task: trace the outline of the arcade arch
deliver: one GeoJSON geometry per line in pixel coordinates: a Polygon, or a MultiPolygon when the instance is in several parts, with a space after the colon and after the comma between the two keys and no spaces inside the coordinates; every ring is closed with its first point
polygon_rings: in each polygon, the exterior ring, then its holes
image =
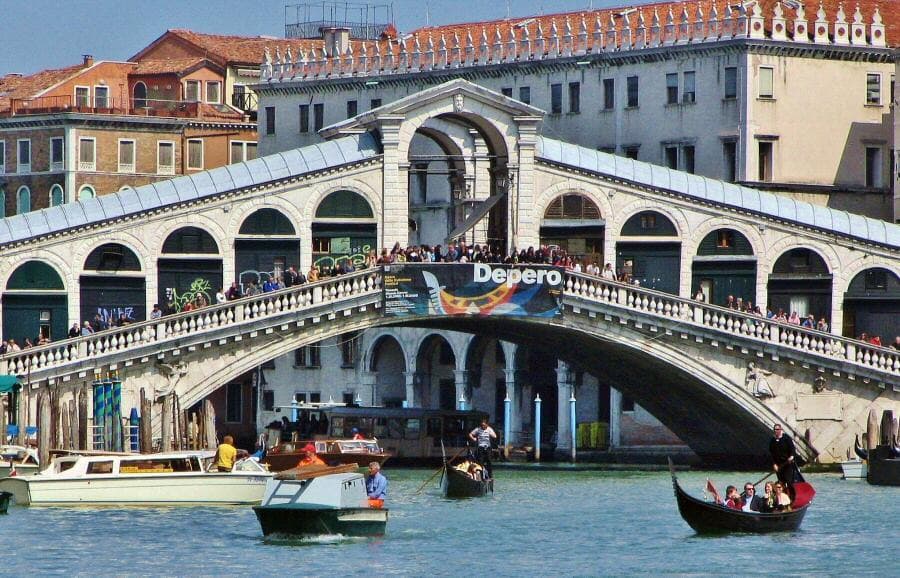
{"type": "Polygon", "coordinates": [[[198,227],[186,226],[175,230],[168,235],[163,243],[157,267],[158,273],[158,303],[166,303],[166,310],[181,311],[199,304],[213,302],[215,293],[221,289],[223,284],[223,262],[218,244],[210,233],[198,227]]]}
{"type": "Polygon", "coordinates": [[[597,204],[586,194],[579,192],[568,192],[557,196],[548,203],[544,211],[540,229],[540,245],[557,246],[566,251],[567,255],[585,263],[596,262],[602,266],[604,255],[605,220],[597,204]]]}
{"type": "Polygon", "coordinates": [[[259,288],[268,278],[282,279],[284,271],[291,267],[300,269],[300,240],[295,227],[284,213],[275,208],[265,207],[256,210],[242,221],[237,235],[234,241],[236,280],[245,292],[253,282],[259,288]]]}
{"type": "Polygon", "coordinates": [[[355,191],[347,189],[339,189],[329,193],[317,204],[311,226],[312,234],[312,254],[313,264],[321,269],[332,269],[348,262],[357,266],[363,263],[368,253],[377,250],[377,224],[373,207],[363,195],[355,191]]]}
{"type": "Polygon", "coordinates": [[[456,371],[457,357],[450,342],[443,336],[438,334],[430,334],[421,341],[417,351],[416,360],[416,370],[414,387],[416,400],[422,400],[421,407],[432,407],[447,410],[454,410],[457,405],[457,376],[456,371]]]}
{"type": "Polygon", "coordinates": [[[843,296],[843,335],[849,337],[860,337],[865,333],[867,337],[879,336],[883,345],[889,346],[900,333],[900,276],[885,267],[871,267],[856,274],[850,282],[843,296]]]}
{"type": "Polygon", "coordinates": [[[678,238],[678,229],[673,221],[661,212],[652,210],[642,210],[630,216],[624,223],[620,232],[620,239],[616,244],[616,268],[619,276],[629,281],[638,283],[642,286],[674,294],[679,294],[681,263],[681,244],[678,238]]]}
{"type": "Polygon", "coordinates": [[[729,296],[740,299],[742,303],[757,303],[756,293],[757,281],[757,262],[752,244],[744,234],[736,229],[723,227],[714,230],[705,235],[698,245],[692,261],[692,276],[691,293],[695,296],[701,289],[706,302],[718,305],[726,305],[729,296]]]}
{"type": "Polygon", "coordinates": [[[126,322],[143,321],[146,317],[146,281],[138,255],[129,248],[119,243],[105,243],[93,249],[85,260],[79,280],[80,300],[80,314],[82,321],[95,321],[95,316],[99,316],[99,325],[112,326],[119,322],[123,315],[126,322]]]}
{"type": "Polygon", "coordinates": [[[53,266],[43,261],[31,260],[20,264],[8,278],[2,298],[3,324],[3,339],[15,339],[20,346],[24,346],[27,339],[33,342],[42,336],[51,340],[64,339],[67,333],[68,313],[68,299],[63,278],[53,266]]]}
{"type": "Polygon", "coordinates": [[[372,343],[367,360],[367,369],[374,374],[373,404],[388,407],[401,407],[406,397],[405,375],[408,370],[406,363],[406,356],[400,341],[392,334],[382,334],[372,343]]]}
{"type": "Polygon", "coordinates": [[[783,252],[775,261],[768,279],[767,294],[767,307],[777,315],[781,309],[789,318],[795,311],[802,319],[811,314],[818,320],[823,317],[831,325],[832,301],[832,274],[826,261],[817,251],[809,248],[794,248],[783,252]]]}

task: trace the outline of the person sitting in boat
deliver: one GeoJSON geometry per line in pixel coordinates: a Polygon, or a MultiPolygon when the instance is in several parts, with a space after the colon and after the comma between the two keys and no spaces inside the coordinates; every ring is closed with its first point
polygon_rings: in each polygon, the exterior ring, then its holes
{"type": "Polygon", "coordinates": [[[374,461],[369,463],[369,474],[366,479],[366,488],[369,506],[373,508],[380,509],[383,507],[388,485],[387,479],[380,471],[380,464],[374,461]]]}
{"type": "Polygon", "coordinates": [[[764,494],[761,501],[761,507],[760,511],[763,513],[770,513],[774,511],[775,502],[774,485],[772,482],[766,482],[764,489],[764,494]]]}
{"type": "Polygon", "coordinates": [[[774,483],[774,504],[773,508],[774,512],[791,511],[791,497],[786,493],[784,485],[780,482],[774,483]]]}
{"type": "Polygon", "coordinates": [[[352,439],[353,440],[365,440],[366,438],[359,430],[359,429],[355,427],[351,429],[352,439]]]}
{"type": "Polygon", "coordinates": [[[231,472],[237,457],[238,451],[234,446],[234,441],[232,435],[225,435],[222,443],[217,447],[215,466],[218,472],[231,472]]]}
{"type": "Polygon", "coordinates": [[[305,455],[298,463],[297,468],[300,468],[312,466],[326,466],[326,463],[317,456],[315,445],[311,443],[307,443],[303,449],[305,455]]]}
{"type": "Polygon", "coordinates": [[[756,495],[754,484],[748,482],[745,485],[742,497],[742,510],[745,512],[760,512],[762,508],[762,499],[756,495]]]}
{"type": "Polygon", "coordinates": [[[738,510],[742,510],[742,501],[739,495],[735,486],[729,485],[726,489],[726,499],[724,504],[726,508],[731,509],[738,510]]]}

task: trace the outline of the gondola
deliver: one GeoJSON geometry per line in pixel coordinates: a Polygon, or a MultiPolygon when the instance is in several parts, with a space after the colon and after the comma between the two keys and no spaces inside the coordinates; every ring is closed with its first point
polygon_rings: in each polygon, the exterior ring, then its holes
{"type": "Polygon", "coordinates": [[[738,532],[751,533],[765,533],[797,530],[800,526],[815,492],[809,483],[794,483],[796,490],[795,504],[800,505],[790,511],[773,513],[750,513],[730,509],[692,497],[683,490],[678,483],[671,460],[669,462],[671,475],[680,515],[697,533],[708,534],[738,532]]]}
{"type": "Polygon", "coordinates": [[[859,438],[856,434],[854,445],[854,451],[857,456],[862,460],[868,460],[868,452],[860,446],[859,438]]]}
{"type": "Polygon", "coordinates": [[[464,498],[485,496],[488,492],[493,493],[493,478],[483,478],[487,471],[480,464],[469,458],[461,461],[445,463],[441,483],[442,491],[445,497],[452,498],[464,498]],[[470,464],[475,464],[473,475],[467,473],[470,464]]]}
{"type": "Polygon", "coordinates": [[[0,491],[0,515],[7,514],[9,504],[10,500],[13,495],[12,493],[4,491],[0,491]]]}

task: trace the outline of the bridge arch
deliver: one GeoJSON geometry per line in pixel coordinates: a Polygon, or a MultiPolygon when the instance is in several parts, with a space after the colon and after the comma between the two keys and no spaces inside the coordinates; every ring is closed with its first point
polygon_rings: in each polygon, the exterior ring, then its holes
{"type": "Polygon", "coordinates": [[[406,375],[410,372],[408,356],[401,340],[394,334],[387,332],[380,332],[371,343],[364,359],[366,371],[373,373],[372,391],[373,403],[380,405],[401,405],[404,400],[408,401],[408,393],[406,387],[406,375]]]}
{"type": "Polygon", "coordinates": [[[454,346],[451,340],[440,333],[428,333],[418,343],[416,349],[416,400],[423,400],[421,405],[425,407],[437,407],[443,409],[454,409],[465,385],[464,380],[464,370],[458,373],[459,366],[464,357],[454,346]]]}

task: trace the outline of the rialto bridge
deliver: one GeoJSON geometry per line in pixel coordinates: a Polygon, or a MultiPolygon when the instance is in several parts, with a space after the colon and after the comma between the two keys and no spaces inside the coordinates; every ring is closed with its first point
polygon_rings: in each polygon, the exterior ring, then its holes
{"type": "Polygon", "coordinates": [[[185,408],[262,363],[315,341],[372,327],[402,325],[485,334],[550,351],[562,360],[616,383],[616,387],[653,413],[701,457],[719,461],[755,460],[766,446],[772,422],[785,422],[804,452],[826,462],[840,460],[873,407],[900,409],[900,351],[860,341],[852,337],[865,330],[891,340],[899,332],[900,226],[781,198],[754,190],[574,146],[539,135],[542,112],[460,79],[379,108],[322,131],[330,140],[323,143],[135,189],[0,220],[0,287],[4,338],[19,342],[42,333],[52,342],[0,356],[0,372],[20,375],[26,396],[52,389],[61,404],[75,397],[94,377],[116,371],[123,380],[123,405],[134,405],[141,388],[157,401],[174,390],[185,408]],[[554,318],[419,314],[401,319],[383,315],[382,271],[380,267],[148,320],[153,305],[245,283],[293,266],[306,271],[314,262],[361,259],[361,250],[412,241],[433,244],[449,238],[492,244],[505,250],[548,244],[613,265],[640,284],[625,283],[568,271],[561,296],[562,315],[554,318]],[[454,201],[438,208],[449,216],[434,242],[435,229],[411,220],[413,186],[428,193],[412,159],[412,139],[430,138],[443,156],[454,201]],[[807,312],[828,320],[829,332],[769,320],[721,307],[729,294],[766,308],[807,312]],[[74,339],[64,339],[69,327],[101,314],[128,317],[134,323],[74,339]],[[708,303],[690,297],[702,288],[708,303]],[[759,395],[760,378],[772,394],[759,395]]]}

